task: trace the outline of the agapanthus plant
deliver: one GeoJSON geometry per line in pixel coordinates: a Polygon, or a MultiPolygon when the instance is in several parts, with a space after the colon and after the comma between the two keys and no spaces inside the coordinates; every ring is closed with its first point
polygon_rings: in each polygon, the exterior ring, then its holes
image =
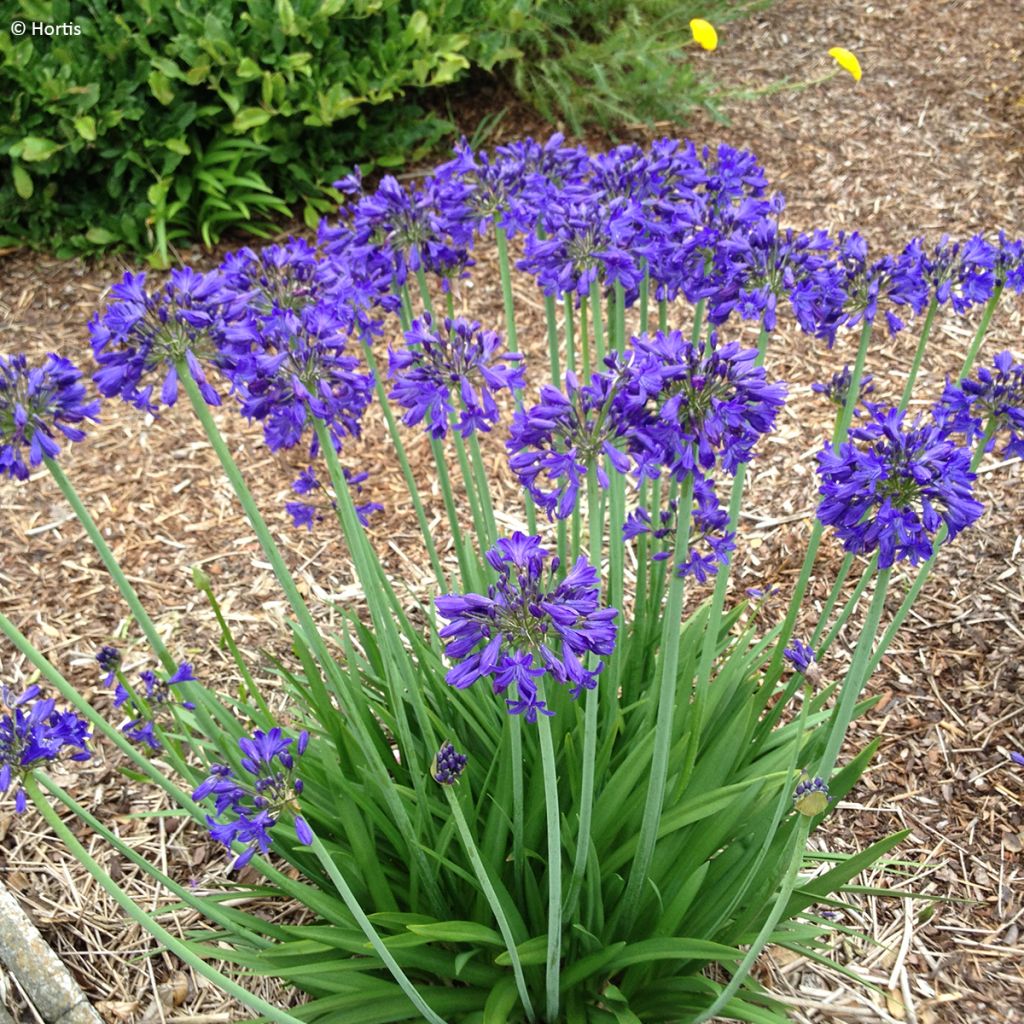
{"type": "MultiPolygon", "coordinates": [[[[152,294],[142,275],[127,275],[92,326],[101,390],[151,410],[184,389],[288,603],[281,641],[254,667],[201,569],[192,576],[210,604],[227,653],[222,685],[202,685],[174,659],[98,528],[58,467],[47,461],[161,665],[130,683],[109,646],[96,659],[129,723],[108,722],[1,613],[0,629],[132,767],[261,878],[252,893],[298,901],[301,925],[176,880],[119,839],[39,769],[58,756],[87,757],[85,721],[26,690],[0,720],[0,788],[34,804],[122,907],[179,959],[276,1024],[321,1024],[361,1016],[455,1024],[467,1021],[704,1021],[721,1016],[780,1024],[788,1011],[750,972],[769,943],[820,956],[829,923],[812,909],[897,845],[899,834],[833,861],[806,854],[810,830],[827,847],[829,820],[866,766],[872,750],[839,759],[866,681],[913,603],[941,547],[979,517],[970,452],[957,443],[1009,430],[1009,454],[1021,445],[1021,369],[1006,352],[974,378],[970,371],[1001,292],[1022,282],[1020,242],[909,243],[900,254],[871,255],[860,234],[798,233],[782,224],[785,206],[750,153],[665,140],[592,154],[557,137],[480,153],[461,143],[454,160],[410,189],[390,176],[367,194],[358,175],[338,183],[354,199],[311,240],[230,254],[211,276],[180,270],[152,294]],[[832,343],[853,325],[861,329],[857,363],[818,388],[839,407],[832,440],[819,455],[822,502],[784,619],[758,635],[776,604],[730,604],[733,566],[747,557],[741,515],[747,465],[777,421],[788,388],[773,379],[773,329],[793,312],[799,327],[832,343]],[[243,416],[258,421],[272,450],[303,444],[323,461],[299,474],[288,510],[298,525],[337,524],[343,543],[324,547],[303,573],[340,550],[357,582],[358,600],[326,606],[322,586],[300,587],[208,408],[211,372],[226,374],[243,416]],[[365,521],[378,503],[361,499],[358,444],[364,416],[381,414],[415,514],[437,587],[424,594],[415,572],[396,580],[365,521]],[[130,898],[48,804],[56,799],[213,926],[183,942],[130,898]],[[967,316],[991,287],[976,338],[933,420],[905,413],[934,317],[945,303],[967,316]],[[883,314],[891,332],[928,310],[899,408],[873,405],[848,429],[872,379],[885,392],[870,333],[883,314]],[[544,295],[549,359],[535,359],[523,334],[538,395],[526,397],[508,238],[517,233],[544,295]],[[493,229],[508,349],[471,315],[479,289],[451,287],[493,229]],[[826,523],[850,551],[815,621],[803,600],[826,523]],[[214,960],[278,978],[306,999],[294,1012],[261,1000],[214,960]],[[425,486],[398,419],[429,431],[440,486],[425,486]],[[898,559],[921,566],[888,628],[880,627],[898,559]],[[724,340],[722,325],[739,317],[760,323],[757,349],[724,340]],[[377,368],[384,347],[392,349],[390,393],[377,368]],[[867,592],[871,603],[855,630],[842,630],[867,592]],[[822,686],[818,660],[846,671],[822,686]],[[522,487],[523,507],[507,499],[512,476],[522,487]],[[854,555],[875,554],[856,582],[854,555]],[[494,471],[507,476],[500,500],[491,485],[494,471]]],[[[53,436],[96,414],[74,372],[55,358],[38,372],[16,357],[0,362],[0,466],[17,477],[50,454],[53,436]]],[[[414,565],[403,531],[392,532],[387,550],[414,565]]]]}

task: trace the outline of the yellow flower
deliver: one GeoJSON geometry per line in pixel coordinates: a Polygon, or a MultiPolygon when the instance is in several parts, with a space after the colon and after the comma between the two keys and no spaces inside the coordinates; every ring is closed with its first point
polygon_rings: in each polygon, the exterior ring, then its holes
{"type": "Polygon", "coordinates": [[[694,40],[704,49],[708,51],[712,51],[716,49],[718,42],[717,32],[712,24],[703,19],[696,18],[691,20],[689,24],[694,40]]]}
{"type": "Polygon", "coordinates": [[[860,82],[862,75],[861,67],[857,57],[850,51],[842,47],[833,47],[827,53],[833,58],[841,68],[849,73],[855,81],[860,82]]]}

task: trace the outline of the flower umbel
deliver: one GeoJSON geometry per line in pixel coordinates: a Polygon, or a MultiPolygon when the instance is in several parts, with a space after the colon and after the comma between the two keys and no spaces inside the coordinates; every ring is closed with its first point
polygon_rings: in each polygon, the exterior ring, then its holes
{"type": "Polygon", "coordinates": [[[936,533],[944,523],[950,539],[980,516],[984,507],[972,497],[975,474],[970,471],[970,451],[953,443],[946,427],[934,424],[904,426],[905,413],[872,405],[870,420],[849,432],[851,440],[842,444],[837,453],[828,442],[818,456],[822,499],[817,516],[826,525],[834,526],[847,551],[862,554],[879,551],[879,568],[888,568],[899,560],[908,559],[915,565],[930,558],[936,533]]]}
{"type": "Polygon", "coordinates": [[[571,697],[596,686],[603,662],[588,670],[581,659],[588,653],[610,656],[616,641],[615,608],[599,608],[600,590],[597,571],[582,556],[561,582],[553,583],[559,563],[556,556],[546,568],[549,552],[541,546],[541,538],[517,532],[509,539],[501,539],[485,556],[500,578],[485,594],[447,595],[435,599],[437,610],[449,622],[439,632],[440,638],[452,640],[445,651],[454,664],[445,677],[449,685],[463,690],[484,676],[491,676],[494,694],[502,695],[513,685],[515,697],[505,699],[511,714],[524,714],[529,722],[536,721],[537,713],[553,714],[539,697],[537,682],[549,673],[559,684],[572,683],[571,697]]]}
{"type": "Polygon", "coordinates": [[[39,699],[40,687],[33,685],[17,696],[5,686],[0,687],[0,704],[7,710],[0,718],[0,794],[5,794],[14,786],[16,812],[21,813],[27,808],[27,798],[22,782],[34,770],[68,755],[72,761],[83,761],[92,757],[86,745],[89,735],[87,722],[71,712],[57,711],[53,699],[39,699]]]}
{"type": "Polygon", "coordinates": [[[255,730],[252,736],[238,739],[242,753],[241,766],[245,774],[241,777],[229,766],[218,764],[210,765],[211,775],[193,792],[193,799],[199,801],[210,795],[215,797],[216,816],[206,816],[211,837],[230,848],[235,841],[246,843],[246,849],[237,855],[230,868],[235,871],[248,863],[257,851],[264,854],[271,848],[270,831],[285,811],[293,812],[295,835],[304,846],[313,843],[313,834],[305,820],[298,814],[297,798],[302,792],[303,782],[295,777],[296,759],[306,751],[309,735],[303,730],[296,740],[284,737],[279,726],[267,731],[255,730]],[[294,742],[294,753],[289,749],[294,742]]]}
{"type": "Polygon", "coordinates": [[[454,412],[460,413],[454,427],[464,438],[477,430],[486,431],[498,420],[499,410],[492,393],[501,389],[518,389],[524,386],[523,368],[517,364],[522,358],[522,354],[506,352],[499,355],[500,338],[496,332],[482,330],[479,322],[445,318],[438,326],[428,311],[405,332],[406,348],[389,351],[390,377],[395,382],[390,395],[407,410],[402,422],[411,426],[426,419],[428,434],[437,439],[445,437],[454,412]]]}
{"type": "Polygon", "coordinates": [[[24,355],[0,356],[0,474],[23,480],[29,477],[29,468],[40,465],[44,457],[55,458],[61,451],[54,435],[54,428],[74,443],[83,440],[85,433],[75,425],[87,419],[96,420],[99,409],[99,401],[87,401],[81,372],[68,360],[51,353],[41,367],[31,367],[24,355]],[[25,449],[29,453],[26,465],[25,449]]]}

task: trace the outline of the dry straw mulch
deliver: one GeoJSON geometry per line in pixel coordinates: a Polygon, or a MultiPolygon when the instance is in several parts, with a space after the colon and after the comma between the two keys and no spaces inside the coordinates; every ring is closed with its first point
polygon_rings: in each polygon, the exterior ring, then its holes
{"type": "MultiPolygon", "coordinates": [[[[899,851],[904,877],[877,874],[864,882],[944,897],[941,903],[864,898],[841,922],[869,933],[873,946],[837,937],[835,955],[876,982],[878,995],[856,988],[839,976],[775,950],[760,975],[802,1021],[1022,1021],[1022,775],[1007,763],[1010,749],[1024,749],[1024,522],[1020,460],[986,466],[977,486],[988,508],[984,522],[950,547],[869,688],[880,700],[851,736],[849,749],[880,735],[883,747],[860,785],[816,838],[833,850],[855,850],[899,828],[912,832],[899,851]]],[[[858,87],[844,77],[816,90],[775,93],[757,103],[727,103],[730,124],[658,125],[658,132],[753,149],[788,200],[786,220],[797,227],[861,230],[877,250],[899,249],[912,234],[959,236],[1000,227],[1017,236],[1024,232],[1024,119],[1018,106],[1024,33],[1019,0],[916,0],[903,4],[785,0],[743,22],[723,27],[719,52],[702,57],[730,87],[753,89],[786,77],[821,73],[829,45],[845,45],[860,56],[866,75],[858,87]]],[[[285,606],[207,446],[183,407],[145,423],[135,411],[108,402],[100,425],[65,464],[173,650],[195,662],[201,678],[215,686],[232,678],[211,615],[191,585],[187,566],[198,563],[211,575],[230,621],[261,676],[269,679],[267,655],[283,655],[285,606]]],[[[230,1021],[245,1013],[185,971],[126,920],[31,814],[18,820],[0,812],[3,880],[19,897],[108,1021],[230,1021]]],[[[143,646],[88,542],[45,472],[25,487],[5,488],[0,506],[0,606],[101,709],[110,706],[92,659],[97,648],[117,636],[131,667],[146,667],[143,646]]],[[[792,587],[815,507],[814,458],[828,415],[807,387],[853,357],[848,340],[831,352],[786,328],[771,352],[771,373],[795,382],[780,428],[752,470],[736,587],[792,587]]],[[[113,261],[88,266],[14,252],[0,264],[0,350],[38,356],[53,349],[90,367],[84,324],[121,268],[113,261]]],[[[226,407],[217,417],[324,623],[359,596],[338,540],[330,531],[296,532],[282,512],[292,469],[260,445],[259,436],[226,407]]],[[[130,840],[180,877],[215,886],[224,875],[223,851],[174,819],[141,819],[155,799],[99,757],[78,773],[77,790],[130,840]]],[[[370,422],[364,440],[347,451],[352,465],[370,471],[374,498],[388,506],[371,532],[392,569],[417,590],[426,580],[411,513],[392,474],[381,424],[370,422]]],[[[962,358],[972,326],[947,320],[930,347],[917,391],[924,406],[962,358]]],[[[910,330],[893,342],[880,340],[870,356],[881,395],[897,395],[917,340],[910,330]]],[[[1010,297],[998,310],[985,353],[1007,347],[1024,356],[1024,304],[1010,297]]],[[[478,318],[501,324],[497,277],[484,255],[468,305],[478,318]]],[[[516,286],[525,346],[543,346],[542,306],[525,280],[516,286]]],[[[108,866],[145,907],[158,908],[165,899],[130,867],[107,857],[108,866]]],[[[827,543],[816,574],[813,601],[821,602],[842,554],[827,543]]],[[[34,1020],[13,978],[0,973],[0,998],[20,1020],[34,1020]]],[[[515,107],[500,128],[503,138],[544,130],[515,107]]],[[[839,673],[857,634],[854,621],[822,668],[839,673]]],[[[26,665],[0,649],[0,676],[17,686],[26,680],[26,665]]],[[[513,491],[506,483],[499,498],[507,526],[518,523],[513,491]]],[[[500,94],[467,103],[466,129],[485,107],[508,100],[500,94]]],[[[428,447],[412,440],[421,479],[430,481],[428,447]]],[[[196,921],[168,913],[163,923],[182,931],[196,921]]],[[[441,531],[443,511],[435,488],[429,507],[441,531]]],[[[265,984],[261,995],[289,998],[265,984]]]]}

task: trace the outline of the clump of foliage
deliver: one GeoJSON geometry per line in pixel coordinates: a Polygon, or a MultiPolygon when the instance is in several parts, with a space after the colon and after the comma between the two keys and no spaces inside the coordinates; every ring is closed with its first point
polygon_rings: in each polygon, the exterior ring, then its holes
{"type": "Polygon", "coordinates": [[[517,0],[351,0],[251,0],[242,6],[231,0],[98,0],[85,12],[61,0],[44,3],[23,0],[11,14],[27,25],[24,34],[0,33],[0,81],[8,113],[0,122],[0,243],[49,246],[61,257],[112,244],[155,253],[165,263],[170,243],[201,239],[208,245],[237,224],[258,234],[269,216],[300,212],[311,226],[341,198],[328,184],[355,161],[395,166],[430,148],[451,126],[413,102],[421,90],[449,83],[471,66],[487,69],[518,52],[512,45],[513,29],[521,22],[517,0]],[[36,26],[74,25],[79,34],[44,34],[36,26]]]}
{"type": "Polygon", "coordinates": [[[512,65],[512,80],[518,93],[547,118],[562,121],[577,134],[593,124],[611,132],[631,122],[664,120],[679,124],[691,110],[704,106],[717,115],[716,89],[686,56],[692,45],[688,23],[693,18],[710,18],[720,23],[768,4],[769,0],[738,4],[721,0],[673,2],[669,0],[587,0],[583,3],[556,0],[539,5],[532,20],[516,37],[527,58],[512,65]]]}

